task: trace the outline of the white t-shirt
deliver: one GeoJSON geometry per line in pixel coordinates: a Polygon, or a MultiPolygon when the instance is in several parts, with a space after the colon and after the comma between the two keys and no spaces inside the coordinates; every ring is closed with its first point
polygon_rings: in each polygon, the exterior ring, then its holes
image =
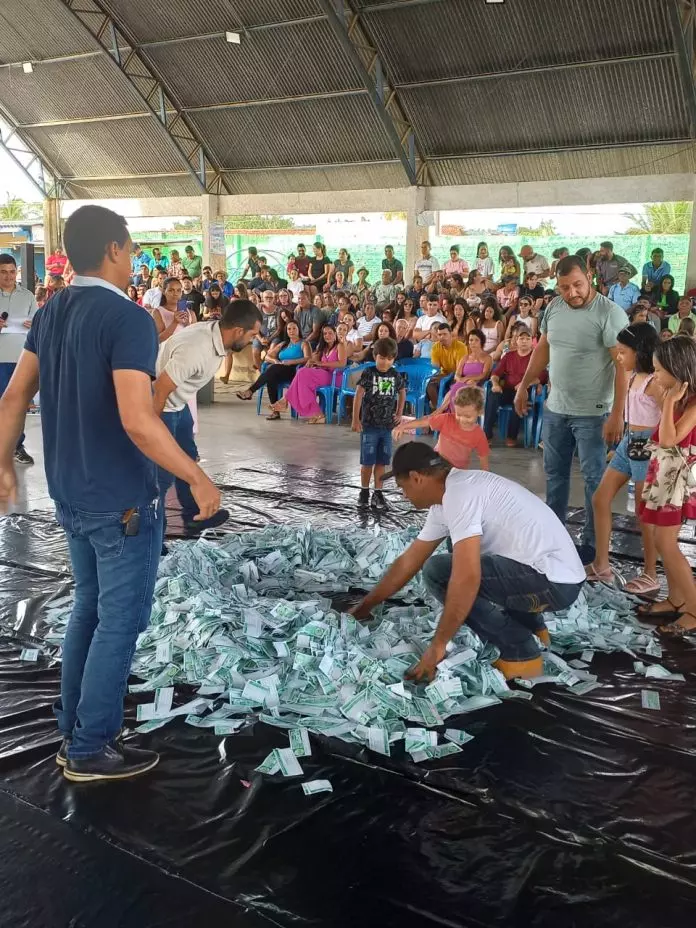
{"type": "Polygon", "coordinates": [[[357,327],[357,331],[359,336],[364,339],[370,336],[375,326],[381,323],[381,319],[376,314],[371,321],[364,316],[358,320],[357,327]]]}
{"type": "Polygon", "coordinates": [[[447,318],[439,312],[432,316],[425,315],[418,317],[415,326],[415,330],[428,331],[436,324],[447,323],[447,318]]]}
{"type": "Polygon", "coordinates": [[[446,478],[446,489],[442,504],[432,506],[418,538],[424,541],[433,541],[450,536],[453,545],[462,540],[477,536],[481,538],[481,554],[498,555],[529,566],[553,582],[572,584],[584,581],[586,574],[570,535],[553,511],[527,489],[508,479],[490,472],[454,470],[446,478]]]}
{"type": "Polygon", "coordinates": [[[158,287],[147,289],[143,297],[143,308],[157,309],[160,305],[162,296],[162,290],[158,287]]]}
{"type": "Polygon", "coordinates": [[[161,344],[156,365],[157,375],[166,372],[177,387],[167,398],[164,409],[165,413],[181,410],[214,376],[227,352],[224,346],[218,321],[196,323],[182,329],[161,344]]]}
{"type": "Polygon", "coordinates": [[[420,257],[415,263],[415,273],[421,277],[424,285],[428,283],[433,273],[440,270],[439,261],[432,255],[428,257],[420,257]]]}
{"type": "Polygon", "coordinates": [[[294,302],[297,302],[298,295],[305,290],[305,285],[300,279],[293,281],[289,281],[286,288],[289,292],[293,294],[294,298],[294,302]]]}

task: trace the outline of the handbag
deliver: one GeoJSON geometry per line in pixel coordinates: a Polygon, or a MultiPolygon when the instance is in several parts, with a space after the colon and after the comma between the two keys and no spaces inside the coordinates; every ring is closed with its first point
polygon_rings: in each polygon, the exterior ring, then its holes
{"type": "MultiPolygon", "coordinates": [[[[626,423],[627,445],[627,455],[630,460],[640,462],[644,462],[649,460],[651,456],[651,450],[647,447],[651,437],[640,437],[632,438],[630,427],[630,415],[629,410],[630,408],[629,397],[627,393],[626,402],[627,424],[626,423]]],[[[635,373],[629,383],[628,394],[635,378],[635,373]]]]}

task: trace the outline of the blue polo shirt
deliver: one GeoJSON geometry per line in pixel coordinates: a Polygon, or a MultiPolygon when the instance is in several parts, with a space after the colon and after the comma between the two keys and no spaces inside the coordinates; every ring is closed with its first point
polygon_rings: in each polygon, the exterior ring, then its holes
{"type": "Polygon", "coordinates": [[[651,260],[643,264],[642,275],[646,280],[654,284],[659,284],[665,276],[671,273],[671,267],[669,263],[663,260],[656,269],[651,260]]]}
{"type": "Polygon", "coordinates": [[[123,428],[118,411],[113,376],[114,370],[135,370],[144,372],[154,379],[158,345],[156,330],[151,316],[114,286],[98,278],[77,276],[71,286],[53,296],[35,315],[24,348],[38,356],[45,468],[50,496],[57,502],[93,513],[121,513],[130,508],[145,505],[158,494],[156,467],[133,443],[123,428]]]}

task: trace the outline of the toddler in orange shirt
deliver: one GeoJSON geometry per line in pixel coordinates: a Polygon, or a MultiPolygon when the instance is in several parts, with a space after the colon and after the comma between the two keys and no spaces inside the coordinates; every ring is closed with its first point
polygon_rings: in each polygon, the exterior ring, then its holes
{"type": "Polygon", "coordinates": [[[483,391],[477,387],[463,387],[455,395],[453,412],[438,413],[415,420],[403,422],[393,430],[395,439],[414,429],[427,427],[440,433],[435,450],[454,467],[460,469],[467,469],[470,465],[472,450],[477,452],[481,470],[489,470],[489,444],[484,432],[478,422],[484,408],[483,391]]]}

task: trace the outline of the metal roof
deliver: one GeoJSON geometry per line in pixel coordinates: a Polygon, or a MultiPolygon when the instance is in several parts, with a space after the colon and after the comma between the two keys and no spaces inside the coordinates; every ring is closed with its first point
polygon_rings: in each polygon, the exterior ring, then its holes
{"type": "Polygon", "coordinates": [[[0,114],[27,146],[39,155],[69,197],[194,195],[203,191],[241,193],[351,189],[422,184],[468,184],[694,170],[696,99],[692,73],[693,23],[686,0],[453,0],[345,0],[337,6],[333,0],[148,0],[146,11],[137,0],[2,0],[0,7],[0,114]],[[239,33],[240,44],[226,42],[225,32],[239,33]],[[33,74],[22,70],[25,61],[32,61],[33,74]]]}

